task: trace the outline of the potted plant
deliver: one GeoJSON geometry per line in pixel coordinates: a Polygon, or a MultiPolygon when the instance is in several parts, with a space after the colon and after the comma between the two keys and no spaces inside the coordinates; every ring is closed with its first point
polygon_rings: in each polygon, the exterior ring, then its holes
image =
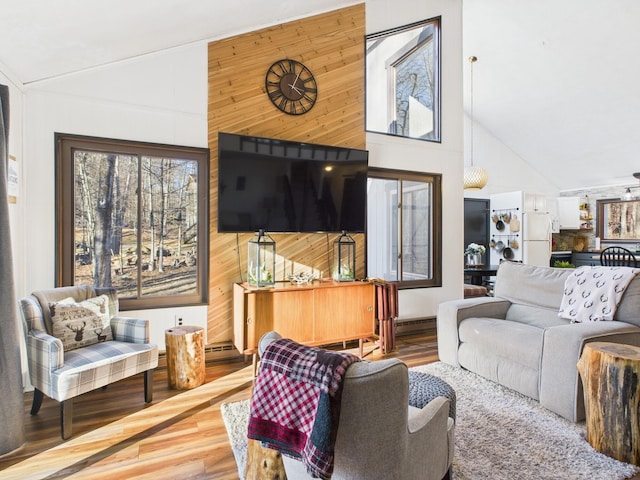
{"type": "Polygon", "coordinates": [[[475,243],[470,243],[466,248],[464,253],[467,257],[467,263],[469,266],[482,265],[482,256],[486,251],[486,247],[483,245],[475,243]]]}
{"type": "Polygon", "coordinates": [[[575,268],[575,265],[568,261],[564,260],[556,260],[553,265],[554,268],[575,268]]]}

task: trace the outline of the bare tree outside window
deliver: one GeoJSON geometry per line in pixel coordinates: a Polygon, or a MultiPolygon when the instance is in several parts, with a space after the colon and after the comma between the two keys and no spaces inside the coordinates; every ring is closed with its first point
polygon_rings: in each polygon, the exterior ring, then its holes
{"type": "Polygon", "coordinates": [[[366,124],[369,131],[439,142],[440,138],[440,76],[439,69],[440,47],[440,19],[437,18],[366,36],[366,79],[367,113],[366,124]]]}
{"type": "Polygon", "coordinates": [[[208,151],[204,149],[147,144],[73,136],[57,135],[57,165],[59,230],[57,235],[61,257],[57,270],[59,285],[92,285],[96,287],[116,287],[122,309],[205,303],[207,294],[208,208],[208,151]]]}

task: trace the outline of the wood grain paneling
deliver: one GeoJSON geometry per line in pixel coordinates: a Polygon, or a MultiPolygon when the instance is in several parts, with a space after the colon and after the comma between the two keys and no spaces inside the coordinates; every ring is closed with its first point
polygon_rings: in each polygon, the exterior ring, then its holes
{"type": "MultiPolygon", "coordinates": [[[[246,279],[247,242],[252,234],[217,234],[217,150],[218,131],[365,149],[364,110],[365,106],[364,70],[365,5],[354,6],[210,43],[208,47],[208,135],[211,154],[210,211],[210,253],[208,327],[208,341],[212,343],[232,340],[232,284],[246,279]],[[291,58],[302,62],[312,71],[318,82],[318,99],[312,110],[302,116],[284,115],[273,106],[266,94],[264,84],[265,73],[273,62],[283,58],[291,58]]],[[[337,235],[313,234],[278,234],[272,236],[277,243],[278,262],[276,280],[286,280],[286,274],[310,269],[329,277],[333,241],[337,235]]],[[[357,243],[357,276],[364,276],[365,237],[361,234],[353,236],[357,243]]]]}

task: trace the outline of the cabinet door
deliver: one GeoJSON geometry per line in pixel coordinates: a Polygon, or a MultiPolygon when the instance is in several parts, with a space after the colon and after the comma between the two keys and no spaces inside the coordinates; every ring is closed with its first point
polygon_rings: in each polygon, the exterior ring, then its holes
{"type": "Polygon", "coordinates": [[[233,341],[234,345],[240,353],[244,352],[246,345],[246,307],[245,290],[240,284],[234,284],[233,289],[233,341]]]}
{"type": "Polygon", "coordinates": [[[580,197],[558,197],[557,201],[558,205],[558,211],[559,229],[580,229],[580,211],[579,207],[580,201],[580,197]]]}
{"type": "Polygon", "coordinates": [[[585,266],[596,266],[600,265],[600,253],[588,252],[582,253],[574,252],[572,256],[572,262],[576,267],[585,266]]]}
{"type": "Polygon", "coordinates": [[[245,317],[246,349],[252,351],[256,351],[260,338],[266,333],[272,330],[273,320],[272,295],[264,292],[254,291],[245,294],[245,317]]]}
{"type": "Polygon", "coordinates": [[[313,289],[303,290],[277,291],[269,295],[273,302],[270,308],[272,312],[272,329],[276,331],[284,337],[289,338],[300,343],[305,343],[313,341],[313,328],[314,318],[313,297],[313,289]]]}
{"type": "Polygon", "coordinates": [[[327,342],[370,337],[375,331],[375,288],[373,284],[361,284],[355,283],[333,288],[320,288],[315,290],[315,342],[323,341],[327,342]]]}
{"type": "Polygon", "coordinates": [[[523,197],[523,212],[541,212],[548,213],[547,203],[547,199],[543,194],[529,193],[524,192],[523,197]]]}

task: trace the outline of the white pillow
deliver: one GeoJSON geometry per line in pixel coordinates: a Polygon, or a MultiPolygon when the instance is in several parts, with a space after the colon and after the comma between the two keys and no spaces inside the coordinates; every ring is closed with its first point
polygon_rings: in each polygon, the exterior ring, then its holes
{"type": "Polygon", "coordinates": [[[106,341],[113,340],[110,324],[109,299],[106,294],[77,303],[69,299],[49,304],[50,308],[53,327],[53,335],[61,340],[65,351],[71,350],[106,341]]]}

